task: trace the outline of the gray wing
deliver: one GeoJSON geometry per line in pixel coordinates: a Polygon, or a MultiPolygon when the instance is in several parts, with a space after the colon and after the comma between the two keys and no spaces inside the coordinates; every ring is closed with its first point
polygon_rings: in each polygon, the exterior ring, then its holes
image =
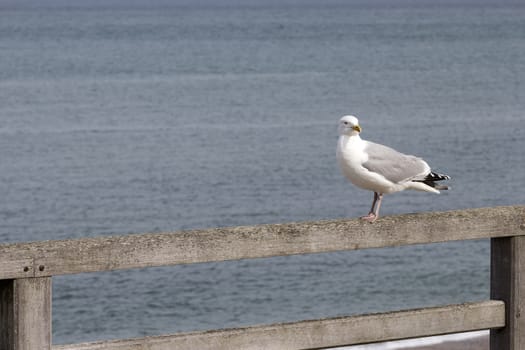
{"type": "Polygon", "coordinates": [[[387,179],[395,183],[415,179],[423,178],[430,170],[430,168],[426,162],[420,158],[410,155],[406,155],[386,146],[367,141],[365,151],[368,155],[368,160],[362,165],[368,170],[382,175],[387,179]]]}

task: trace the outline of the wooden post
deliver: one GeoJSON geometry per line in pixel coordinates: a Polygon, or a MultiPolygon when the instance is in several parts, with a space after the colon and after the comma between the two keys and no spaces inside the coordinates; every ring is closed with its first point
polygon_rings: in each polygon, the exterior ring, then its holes
{"type": "Polygon", "coordinates": [[[14,331],[13,327],[14,321],[14,309],[13,305],[14,295],[14,280],[0,280],[0,349],[13,349],[13,345],[14,331]]]}
{"type": "Polygon", "coordinates": [[[52,322],[51,313],[51,277],[43,277],[41,278],[30,278],[11,280],[0,280],[0,349],[5,350],[51,350],[51,326],[52,322]]]}
{"type": "Polygon", "coordinates": [[[491,330],[490,335],[490,350],[525,350],[525,313],[522,318],[521,311],[525,312],[525,236],[514,236],[516,237],[498,238],[491,239],[491,299],[504,301],[506,307],[505,328],[491,330]]]}

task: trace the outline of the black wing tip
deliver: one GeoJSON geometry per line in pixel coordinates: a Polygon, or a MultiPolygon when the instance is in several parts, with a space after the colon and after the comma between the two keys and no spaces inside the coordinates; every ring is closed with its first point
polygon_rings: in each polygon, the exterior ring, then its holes
{"type": "Polygon", "coordinates": [[[440,190],[449,190],[450,188],[449,186],[445,185],[438,184],[435,182],[439,181],[448,180],[452,178],[448,175],[431,172],[422,180],[416,180],[417,182],[421,182],[435,189],[440,190]]]}
{"type": "Polygon", "coordinates": [[[449,180],[452,178],[448,175],[432,172],[431,172],[425,177],[424,181],[438,181],[449,180]]]}

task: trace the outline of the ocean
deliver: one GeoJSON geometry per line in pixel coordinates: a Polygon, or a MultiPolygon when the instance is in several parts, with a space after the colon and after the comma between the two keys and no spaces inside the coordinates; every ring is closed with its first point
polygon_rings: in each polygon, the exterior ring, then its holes
{"type": "MultiPolygon", "coordinates": [[[[317,1],[210,0],[0,1],[0,243],[4,243],[301,221],[359,216],[368,213],[373,194],[353,187],[340,173],[335,158],[338,119],[348,113],[360,117],[362,137],[426,159],[434,170],[451,175],[451,190],[438,194],[407,192],[384,196],[382,215],[525,203],[525,4],[520,1],[335,0],[317,1]]],[[[489,298],[489,243],[483,240],[442,244],[76,275],[53,277],[53,340],[58,344],[280,322],[481,300],[489,298]]]]}

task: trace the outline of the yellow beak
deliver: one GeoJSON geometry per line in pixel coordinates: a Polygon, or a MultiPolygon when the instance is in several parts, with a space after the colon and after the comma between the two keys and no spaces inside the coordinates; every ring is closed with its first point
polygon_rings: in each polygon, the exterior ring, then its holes
{"type": "Polygon", "coordinates": [[[356,125],[352,127],[352,129],[358,132],[361,132],[362,130],[360,126],[358,125],[356,125]]]}

